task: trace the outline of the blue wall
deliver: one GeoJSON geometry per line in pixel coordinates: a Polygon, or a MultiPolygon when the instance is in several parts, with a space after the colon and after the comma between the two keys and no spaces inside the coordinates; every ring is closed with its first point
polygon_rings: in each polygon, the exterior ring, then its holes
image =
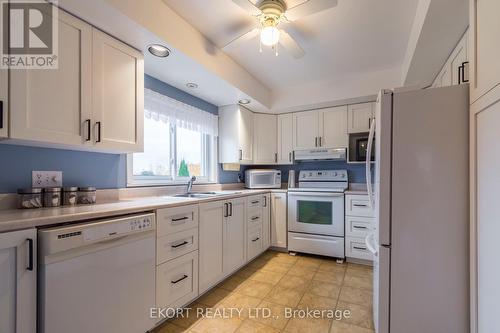
{"type": "MultiPolygon", "coordinates": [[[[31,174],[32,170],[49,171],[63,171],[63,185],[94,186],[101,189],[106,188],[120,188],[126,186],[126,155],[121,155],[85,152],[57,149],[30,147],[4,144],[0,144],[0,193],[14,193],[18,188],[31,187],[31,174]]],[[[145,74],[145,87],[217,115],[218,110],[216,106],[182,91],[145,74]]]]}

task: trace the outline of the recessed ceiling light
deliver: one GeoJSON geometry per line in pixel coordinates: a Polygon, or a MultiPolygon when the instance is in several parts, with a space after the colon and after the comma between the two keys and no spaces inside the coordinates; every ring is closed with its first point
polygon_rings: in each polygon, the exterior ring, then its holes
{"type": "Polygon", "coordinates": [[[190,82],[186,84],[186,88],[187,87],[191,89],[195,89],[198,88],[198,84],[190,82]]]}
{"type": "Polygon", "coordinates": [[[158,44],[153,44],[148,47],[148,51],[153,55],[159,57],[168,57],[170,54],[170,50],[166,47],[162,45],[158,44]]]}
{"type": "Polygon", "coordinates": [[[251,101],[248,99],[242,99],[238,101],[238,103],[243,105],[250,104],[251,101]]]}

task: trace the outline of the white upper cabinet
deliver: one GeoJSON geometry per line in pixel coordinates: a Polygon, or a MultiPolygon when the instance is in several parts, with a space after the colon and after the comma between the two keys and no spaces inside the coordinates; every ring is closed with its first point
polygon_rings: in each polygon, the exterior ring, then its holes
{"type": "Polygon", "coordinates": [[[9,123],[8,114],[9,116],[8,107],[8,70],[4,69],[0,69],[0,138],[8,137],[8,129],[9,123]]]}
{"type": "Polygon", "coordinates": [[[219,157],[220,163],[231,163],[252,164],[253,160],[253,120],[254,114],[250,111],[238,105],[227,105],[219,108],[219,157]]]}
{"type": "Polygon", "coordinates": [[[496,0],[470,0],[470,44],[472,51],[470,54],[470,77],[471,85],[470,89],[471,95],[471,103],[475,102],[477,99],[500,84],[500,45],[499,41],[500,29],[500,21],[499,17],[500,9],[500,1],[496,0]]]}
{"type": "Polygon", "coordinates": [[[11,119],[10,138],[39,142],[80,146],[90,141],[88,130],[91,117],[91,103],[92,97],[91,86],[92,64],[92,27],[86,23],[60,10],[58,15],[59,23],[59,40],[58,69],[36,70],[30,70],[18,69],[10,71],[10,111],[11,119]]]}
{"type": "Polygon", "coordinates": [[[277,116],[277,140],[278,164],[292,164],[293,162],[293,123],[293,114],[281,114],[277,116]]]}
{"type": "Polygon", "coordinates": [[[293,114],[293,146],[294,150],[301,150],[310,149],[314,148],[319,147],[319,138],[320,134],[319,125],[319,115],[320,115],[318,111],[307,111],[305,112],[299,112],[293,114]]]}
{"type": "Polygon", "coordinates": [[[362,104],[348,105],[348,133],[359,133],[368,132],[371,124],[371,120],[374,115],[374,103],[360,103],[362,104]]]}
{"type": "Polygon", "coordinates": [[[462,84],[468,82],[469,78],[468,53],[468,40],[469,34],[468,30],[462,37],[440,71],[432,85],[433,88],[462,84]]]}
{"type": "Polygon", "coordinates": [[[318,146],[326,148],[338,148],[347,147],[348,143],[347,118],[347,106],[340,106],[321,110],[319,118],[320,123],[319,125],[320,131],[318,146]]]}
{"type": "Polygon", "coordinates": [[[138,51],[98,30],[93,29],[93,121],[94,135],[93,139],[99,149],[114,150],[121,152],[138,152],[143,150],[143,125],[144,115],[143,111],[144,97],[144,72],[143,55],[138,51]]]}
{"type": "Polygon", "coordinates": [[[253,128],[254,129],[253,138],[253,164],[275,164],[277,161],[277,142],[276,138],[277,128],[277,115],[261,114],[253,114],[254,123],[253,128]]]}
{"type": "MultiPolygon", "coordinates": [[[[138,152],[143,150],[143,100],[144,80],[143,57],[140,52],[94,28],[85,22],[61,10],[58,13],[59,26],[58,31],[58,69],[36,70],[10,70],[8,84],[10,96],[9,105],[9,138],[49,147],[63,147],[73,149],[119,153],[138,152]]],[[[0,81],[3,86],[4,74],[0,81]]],[[[2,130],[0,136],[6,135],[2,130]]],[[[0,91],[6,90],[0,87],[0,91]]]]}

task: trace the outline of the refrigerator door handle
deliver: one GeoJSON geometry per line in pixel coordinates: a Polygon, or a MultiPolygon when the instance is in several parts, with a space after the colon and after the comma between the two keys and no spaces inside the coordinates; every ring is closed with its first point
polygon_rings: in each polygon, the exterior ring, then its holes
{"type": "Polygon", "coordinates": [[[370,252],[374,255],[377,255],[378,252],[376,248],[371,242],[373,239],[374,241],[374,233],[371,233],[367,235],[365,239],[365,244],[370,252]]]}
{"type": "Polygon", "coordinates": [[[366,163],[365,167],[366,175],[367,190],[368,194],[370,208],[374,207],[373,192],[371,178],[371,158],[373,146],[373,142],[375,131],[375,119],[372,119],[368,140],[368,143],[366,155],[366,163]]]}

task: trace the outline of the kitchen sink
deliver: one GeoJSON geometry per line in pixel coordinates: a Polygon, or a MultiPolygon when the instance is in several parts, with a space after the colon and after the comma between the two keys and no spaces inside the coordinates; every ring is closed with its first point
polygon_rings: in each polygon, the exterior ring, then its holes
{"type": "Polygon", "coordinates": [[[241,193],[241,191],[222,191],[220,192],[199,192],[189,193],[174,195],[174,197],[197,198],[203,198],[215,196],[220,196],[234,194],[241,193]]]}

